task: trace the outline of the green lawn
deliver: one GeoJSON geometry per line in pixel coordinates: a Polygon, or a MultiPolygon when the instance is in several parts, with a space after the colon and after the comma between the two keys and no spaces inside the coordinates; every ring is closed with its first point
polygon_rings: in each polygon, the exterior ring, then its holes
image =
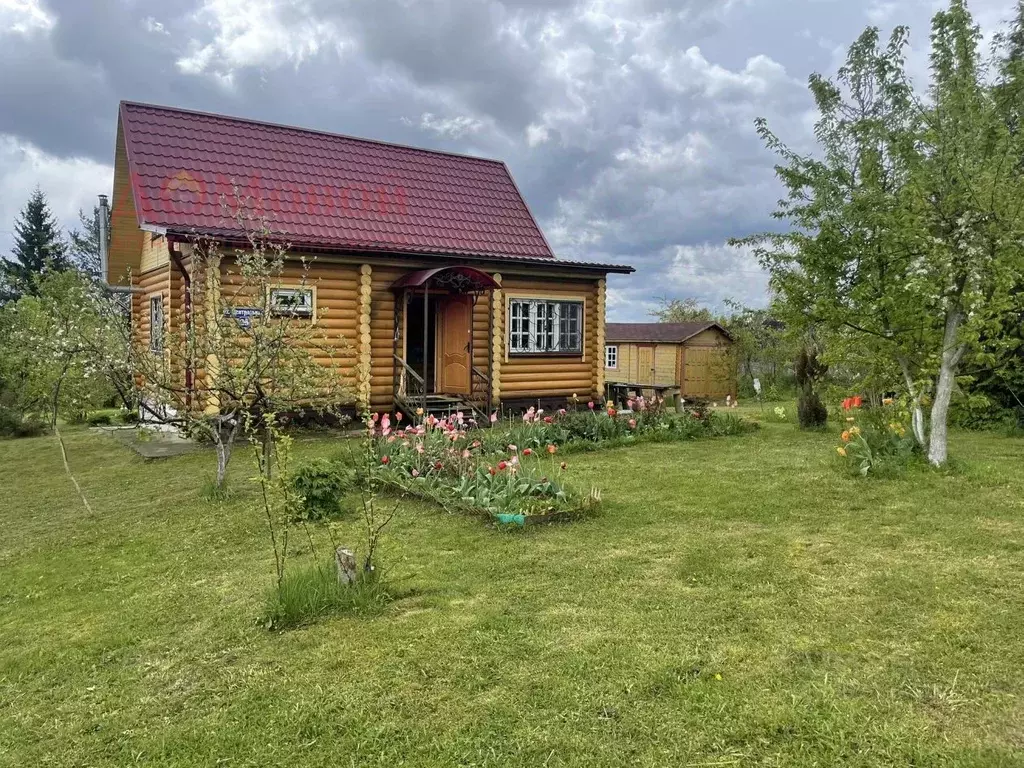
{"type": "MultiPolygon", "coordinates": [[[[81,432],[68,436],[71,460],[96,512],[88,516],[63,473],[58,450],[50,437],[0,444],[0,765],[458,766],[1024,765],[1024,440],[957,433],[951,445],[961,464],[958,474],[919,473],[898,481],[861,481],[840,474],[833,462],[834,437],[800,434],[789,424],[770,424],[752,436],[570,456],[570,470],[581,485],[597,484],[604,490],[604,513],[589,522],[508,533],[411,503],[404,509],[383,554],[402,597],[376,619],[334,618],[305,629],[271,634],[255,624],[273,568],[263,526],[245,497],[220,506],[199,501],[198,491],[211,469],[208,454],[146,463],[108,439],[81,432]]],[[[244,487],[249,470],[239,453],[234,484],[244,487]]],[[[325,441],[301,444],[300,452],[328,452],[333,446],[325,441]]]]}

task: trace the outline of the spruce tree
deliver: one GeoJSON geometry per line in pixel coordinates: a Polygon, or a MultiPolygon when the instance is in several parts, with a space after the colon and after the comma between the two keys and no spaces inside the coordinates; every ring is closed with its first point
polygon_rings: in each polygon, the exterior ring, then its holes
{"type": "Polygon", "coordinates": [[[15,243],[11,258],[0,264],[0,274],[4,301],[14,300],[27,293],[34,295],[38,293],[37,286],[40,276],[51,272],[65,271],[71,268],[66,246],[55,218],[50,211],[45,195],[38,187],[33,193],[14,225],[15,243]]]}
{"type": "MultiPolygon", "coordinates": [[[[70,256],[71,261],[76,268],[91,278],[100,279],[99,230],[99,220],[100,210],[98,206],[94,206],[92,215],[87,215],[84,210],[79,210],[79,217],[81,229],[73,229],[68,232],[70,256]]],[[[109,234],[109,210],[108,212],[107,230],[109,234]]]]}

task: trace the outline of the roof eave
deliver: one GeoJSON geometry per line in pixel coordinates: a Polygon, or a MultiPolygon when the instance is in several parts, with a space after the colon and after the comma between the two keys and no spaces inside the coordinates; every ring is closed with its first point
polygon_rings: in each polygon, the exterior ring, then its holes
{"type": "MultiPolygon", "coordinates": [[[[309,251],[327,254],[346,255],[386,256],[409,258],[454,260],[467,259],[492,263],[598,273],[603,274],[632,274],[636,269],[629,265],[607,264],[562,261],[553,256],[535,257],[516,255],[504,255],[431,251],[340,247],[334,247],[320,243],[306,243],[289,240],[289,251],[309,251]]],[[[248,240],[243,236],[216,235],[169,228],[163,231],[169,238],[184,241],[203,236],[231,245],[248,245],[248,240]]]]}

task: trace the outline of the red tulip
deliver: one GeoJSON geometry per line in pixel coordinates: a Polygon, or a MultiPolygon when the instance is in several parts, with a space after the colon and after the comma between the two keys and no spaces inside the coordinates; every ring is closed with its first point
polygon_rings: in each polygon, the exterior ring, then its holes
{"type": "Polygon", "coordinates": [[[531,448],[527,448],[522,451],[523,456],[527,456],[532,455],[533,452],[531,448]]]}
{"type": "Polygon", "coordinates": [[[389,456],[385,455],[381,457],[381,464],[383,465],[387,465],[391,462],[389,456]]]}
{"type": "Polygon", "coordinates": [[[502,461],[498,463],[497,467],[499,471],[504,471],[507,467],[508,465],[506,461],[502,461]]]}

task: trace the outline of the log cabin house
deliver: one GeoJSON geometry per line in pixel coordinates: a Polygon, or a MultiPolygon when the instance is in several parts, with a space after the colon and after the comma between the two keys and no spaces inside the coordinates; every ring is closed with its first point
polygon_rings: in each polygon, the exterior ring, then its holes
{"type": "Polygon", "coordinates": [[[289,257],[314,257],[309,284],[286,285],[288,277],[299,280],[299,269],[286,273],[280,294],[267,298],[302,310],[338,337],[338,375],[350,382],[356,411],[424,407],[429,410],[520,408],[528,404],[563,402],[569,397],[601,398],[604,393],[606,275],[634,271],[628,266],[576,262],[556,258],[504,162],[161,106],[124,102],[119,106],[107,283],[130,290],[137,337],[157,351],[169,326],[181,321],[191,244],[196,236],[210,237],[230,248],[244,243],[238,224],[217,201],[234,190],[259,201],[271,229],[290,244],[289,257]]]}
{"type": "Polygon", "coordinates": [[[608,387],[618,392],[647,390],[680,395],[686,399],[720,399],[737,394],[735,367],[731,354],[732,338],[726,329],[714,322],[688,322],[684,323],[641,323],[607,324],[605,335],[605,379],[608,387]]]}

